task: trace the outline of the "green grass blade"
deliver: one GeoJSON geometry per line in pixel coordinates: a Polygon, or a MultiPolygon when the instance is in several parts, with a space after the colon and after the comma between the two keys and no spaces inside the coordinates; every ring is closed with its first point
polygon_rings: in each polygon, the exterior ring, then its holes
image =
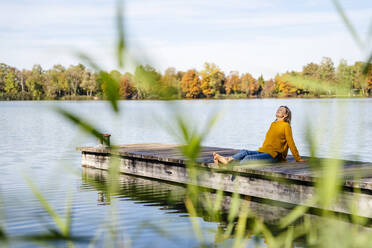
{"type": "Polygon", "coordinates": [[[372,52],[371,52],[367,60],[365,65],[364,66],[363,70],[363,74],[366,74],[364,75],[368,74],[369,71],[372,70],[372,63],[371,65],[372,61],[372,52]]]}
{"type": "Polygon", "coordinates": [[[97,64],[94,61],[89,55],[82,53],[77,53],[77,56],[84,61],[93,69],[98,73],[99,78],[102,82],[104,86],[103,95],[104,93],[104,98],[110,102],[114,112],[119,113],[119,107],[117,101],[120,100],[120,82],[119,82],[112,77],[109,73],[105,71],[97,64]]]}
{"type": "Polygon", "coordinates": [[[62,232],[63,234],[65,229],[66,231],[66,224],[64,220],[59,216],[57,212],[55,212],[51,206],[44,197],[41,193],[37,188],[36,186],[28,176],[24,175],[24,178],[30,187],[33,193],[38,200],[42,206],[48,213],[52,218],[62,235],[62,232]]]}
{"type": "Polygon", "coordinates": [[[56,111],[70,121],[79,127],[85,132],[91,135],[96,137],[99,140],[107,145],[109,145],[107,140],[105,139],[103,139],[102,132],[97,129],[92,125],[88,123],[89,122],[80,118],[76,115],[68,111],[58,107],[57,109],[56,107],[56,111]]]}
{"type": "Polygon", "coordinates": [[[63,231],[63,234],[66,236],[70,236],[71,225],[72,217],[72,198],[71,191],[69,191],[67,192],[66,203],[66,212],[65,217],[66,221],[65,228],[63,231]]]}
{"type": "Polygon", "coordinates": [[[196,236],[200,243],[204,243],[204,239],[201,226],[197,218],[197,215],[196,210],[193,204],[192,200],[191,200],[188,198],[186,198],[185,203],[185,205],[189,214],[190,214],[190,220],[192,224],[194,232],[196,236]]]}
{"type": "MultiPolygon", "coordinates": [[[[279,224],[280,228],[285,228],[287,227],[301,217],[308,211],[309,207],[300,205],[298,205],[287,215],[284,217],[280,219],[279,224]]],[[[307,205],[313,203],[315,203],[315,200],[311,199],[305,204],[307,205]]]]}
{"type": "Polygon", "coordinates": [[[123,15],[123,4],[121,0],[118,0],[117,2],[117,6],[116,10],[117,10],[116,18],[117,30],[118,34],[117,51],[117,55],[118,63],[120,67],[124,67],[124,54],[126,46],[125,43],[125,36],[124,27],[123,20],[124,22],[123,15]]]}
{"type": "Polygon", "coordinates": [[[241,212],[239,216],[238,222],[236,227],[236,231],[235,233],[233,246],[234,248],[238,247],[242,247],[242,241],[246,228],[247,221],[249,210],[248,211],[248,206],[245,204],[243,204],[243,207],[241,212]]]}
{"type": "Polygon", "coordinates": [[[98,72],[102,70],[100,66],[94,62],[94,61],[88,54],[80,52],[77,52],[75,53],[78,58],[83,61],[91,68],[95,71],[98,72]]]}
{"type": "Polygon", "coordinates": [[[338,12],[342,19],[342,20],[351,34],[355,41],[357,43],[360,48],[363,48],[363,44],[358,34],[353,26],[350,21],[340,4],[338,0],[332,0],[333,3],[336,8],[337,12],[338,12]]]}
{"type": "Polygon", "coordinates": [[[283,247],[287,248],[291,248],[292,246],[293,240],[293,236],[294,230],[293,226],[290,226],[287,231],[286,234],[285,242],[285,246],[283,247]]]}
{"type": "Polygon", "coordinates": [[[113,107],[114,112],[119,113],[119,109],[118,100],[120,100],[120,83],[116,80],[108,73],[104,71],[100,71],[99,74],[100,80],[101,78],[105,86],[104,93],[105,99],[109,101],[111,104],[112,109],[113,107]]]}

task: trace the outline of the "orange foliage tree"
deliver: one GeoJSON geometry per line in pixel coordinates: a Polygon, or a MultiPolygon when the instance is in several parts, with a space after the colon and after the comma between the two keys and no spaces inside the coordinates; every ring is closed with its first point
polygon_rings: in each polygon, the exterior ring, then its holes
{"type": "Polygon", "coordinates": [[[128,72],[124,74],[120,81],[120,96],[124,99],[131,99],[136,97],[137,91],[135,87],[133,86],[134,84],[134,79],[132,74],[128,72]]]}
{"type": "Polygon", "coordinates": [[[249,73],[246,73],[241,76],[241,88],[242,92],[246,94],[247,96],[251,96],[256,95],[258,88],[257,80],[249,73]]]}
{"type": "Polygon", "coordinates": [[[181,94],[183,97],[190,98],[199,98],[202,92],[201,90],[199,76],[196,70],[192,69],[186,72],[183,76],[181,82],[181,94]]]}
{"type": "Polygon", "coordinates": [[[227,78],[226,79],[225,84],[225,88],[226,94],[241,93],[242,91],[242,89],[241,80],[239,76],[239,72],[235,71],[231,71],[227,78]]]}
{"type": "Polygon", "coordinates": [[[277,74],[274,79],[275,87],[276,92],[281,96],[287,97],[292,96],[296,93],[297,89],[290,84],[285,78],[289,76],[288,74],[283,74],[281,75],[277,74]]]}
{"type": "Polygon", "coordinates": [[[266,80],[263,86],[263,88],[261,94],[262,97],[272,97],[276,95],[276,85],[274,81],[274,80],[271,79],[267,81],[266,80]]]}

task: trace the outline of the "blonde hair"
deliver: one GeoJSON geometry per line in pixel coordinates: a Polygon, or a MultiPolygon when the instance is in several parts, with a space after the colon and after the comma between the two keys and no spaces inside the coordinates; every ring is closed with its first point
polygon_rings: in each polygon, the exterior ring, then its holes
{"type": "Polygon", "coordinates": [[[285,108],[287,116],[284,118],[284,122],[285,121],[290,124],[291,124],[291,118],[292,116],[291,111],[287,106],[284,105],[279,107],[280,109],[281,107],[285,108]]]}

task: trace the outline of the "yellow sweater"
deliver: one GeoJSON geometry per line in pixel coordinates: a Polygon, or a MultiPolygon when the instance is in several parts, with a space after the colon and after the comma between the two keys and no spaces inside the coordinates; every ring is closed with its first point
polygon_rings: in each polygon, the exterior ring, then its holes
{"type": "Polygon", "coordinates": [[[284,121],[273,121],[267,133],[262,147],[258,149],[258,152],[268,153],[274,158],[278,156],[279,160],[286,161],[286,157],[288,152],[289,147],[296,161],[300,161],[301,158],[295,145],[292,135],[292,130],[290,124],[284,121]]]}

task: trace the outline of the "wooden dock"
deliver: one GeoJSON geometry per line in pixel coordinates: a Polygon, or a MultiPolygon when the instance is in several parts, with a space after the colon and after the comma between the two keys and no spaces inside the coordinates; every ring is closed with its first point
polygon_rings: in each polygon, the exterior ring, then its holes
{"type": "MultiPolygon", "coordinates": [[[[249,165],[227,167],[214,165],[212,154],[214,152],[227,156],[235,153],[239,150],[214,147],[203,147],[197,162],[197,180],[191,182],[186,166],[187,161],[180,151],[179,145],[174,145],[153,143],[149,144],[124,145],[113,149],[98,147],[81,147],[76,149],[82,151],[82,166],[106,170],[110,167],[110,155],[115,155],[120,166],[120,172],[138,176],[158,179],[166,181],[187,184],[191,183],[203,187],[214,189],[221,189],[227,192],[238,192],[239,194],[293,204],[319,208],[318,204],[308,201],[315,193],[314,185],[318,178],[317,173],[310,169],[309,165],[305,163],[296,163],[291,156],[288,163],[268,164],[257,167],[253,167],[249,165]]],[[[372,218],[372,163],[364,163],[349,161],[345,161],[342,176],[343,190],[337,202],[328,209],[337,212],[350,213],[350,202],[355,203],[358,207],[358,215],[365,217],[372,218]],[[360,179],[354,179],[356,174],[360,179]]]]}

